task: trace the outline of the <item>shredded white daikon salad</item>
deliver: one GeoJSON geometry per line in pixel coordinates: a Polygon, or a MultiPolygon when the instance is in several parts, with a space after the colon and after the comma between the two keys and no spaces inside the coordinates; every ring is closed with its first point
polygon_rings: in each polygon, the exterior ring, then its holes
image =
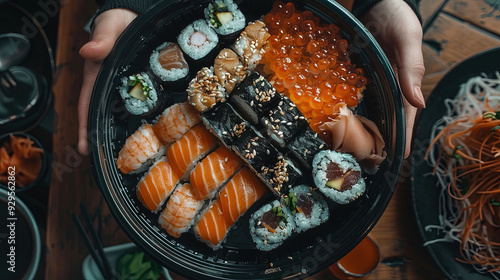
{"type": "MultiPolygon", "coordinates": [[[[496,72],[491,79],[484,74],[470,79],[460,87],[458,95],[453,99],[445,99],[446,114],[434,124],[430,138],[430,144],[445,127],[459,120],[464,120],[454,126],[451,133],[468,130],[475,125],[472,121],[492,109],[496,112],[500,111],[500,73],[496,72]],[[489,104],[490,108],[485,104],[489,104]]],[[[455,175],[451,168],[458,166],[464,166],[466,160],[459,156],[446,160],[439,156],[443,147],[448,155],[454,154],[454,150],[443,144],[441,137],[436,144],[429,148],[427,163],[435,168],[435,176],[437,180],[437,185],[440,189],[439,206],[439,224],[425,226],[426,231],[436,230],[443,237],[425,242],[424,246],[439,242],[456,242],[460,245],[466,219],[460,219],[460,211],[471,204],[469,198],[458,200],[450,196],[448,189],[455,175]]],[[[469,237],[464,241],[462,253],[465,260],[472,260],[476,257],[480,258],[486,254],[495,260],[500,262],[500,247],[482,243],[480,239],[469,233],[469,237]]],[[[490,240],[486,229],[480,219],[475,219],[471,232],[482,235],[485,240],[490,240]]],[[[486,273],[495,267],[488,265],[484,265],[473,264],[477,272],[486,273]]],[[[470,156],[471,152],[465,143],[461,143],[458,136],[454,145],[460,145],[461,151],[470,156]]],[[[483,219],[494,225],[494,220],[490,213],[485,213],[483,219]]],[[[500,279],[500,271],[495,271],[490,274],[496,279],[500,279]]],[[[500,172],[498,180],[500,183],[500,172]]]]}

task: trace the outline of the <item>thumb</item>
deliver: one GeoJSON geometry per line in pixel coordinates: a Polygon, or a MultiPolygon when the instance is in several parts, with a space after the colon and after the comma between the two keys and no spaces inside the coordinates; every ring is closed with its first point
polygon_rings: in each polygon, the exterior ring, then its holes
{"type": "Polygon", "coordinates": [[[422,32],[419,26],[412,32],[408,32],[398,40],[395,46],[396,62],[398,69],[399,82],[404,96],[410,104],[417,108],[421,108],[425,107],[425,101],[421,89],[422,79],[425,73],[425,69],[422,52],[422,32]]]}
{"type": "Polygon", "coordinates": [[[80,49],[80,55],[84,58],[96,62],[101,62],[107,57],[114,45],[117,39],[123,31],[128,25],[137,15],[135,12],[124,9],[112,9],[102,13],[95,19],[93,32],[92,33],[92,39],[80,49]]]}

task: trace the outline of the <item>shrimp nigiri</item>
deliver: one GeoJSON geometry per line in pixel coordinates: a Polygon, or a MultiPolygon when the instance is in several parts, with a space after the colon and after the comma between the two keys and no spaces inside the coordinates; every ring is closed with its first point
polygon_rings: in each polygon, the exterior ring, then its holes
{"type": "Polygon", "coordinates": [[[195,125],[200,122],[200,117],[199,112],[195,109],[188,103],[184,102],[185,103],[178,103],[166,108],[158,120],[153,126],[154,132],[161,141],[167,146],[174,142],[180,138],[191,128],[195,125]]]}

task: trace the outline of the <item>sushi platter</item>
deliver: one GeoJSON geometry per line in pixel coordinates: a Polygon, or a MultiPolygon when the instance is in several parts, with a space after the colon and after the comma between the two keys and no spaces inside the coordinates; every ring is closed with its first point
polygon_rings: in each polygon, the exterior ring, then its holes
{"type": "MultiPolygon", "coordinates": [[[[392,195],[403,159],[404,141],[404,114],[399,91],[392,68],[373,38],[355,18],[335,2],[324,1],[290,2],[217,0],[213,1],[162,1],[137,19],[125,30],[101,68],[94,90],[89,115],[89,135],[94,176],[115,218],[132,240],[163,265],[187,277],[197,279],[276,279],[303,278],[331,265],[363,239],[383,213],[392,195]],[[358,123],[368,139],[377,139],[384,146],[374,144],[373,152],[362,156],[336,140],[342,138],[334,132],[343,122],[358,123]]],[[[361,142],[356,139],[344,139],[343,142],[361,142]]]]}

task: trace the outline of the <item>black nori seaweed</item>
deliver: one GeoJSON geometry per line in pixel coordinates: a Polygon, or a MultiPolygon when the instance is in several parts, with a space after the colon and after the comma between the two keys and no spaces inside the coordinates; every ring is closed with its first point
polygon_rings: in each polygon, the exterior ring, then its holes
{"type": "Polygon", "coordinates": [[[303,172],[299,168],[295,166],[291,160],[284,156],[279,155],[275,161],[271,162],[261,169],[258,175],[266,184],[272,192],[276,195],[280,197],[288,194],[290,189],[294,186],[295,182],[296,182],[303,177],[303,172]],[[279,182],[280,176],[283,176],[283,182],[279,182]]]}
{"type": "Polygon", "coordinates": [[[242,134],[250,130],[250,124],[241,117],[234,109],[231,105],[226,102],[220,104],[214,108],[208,111],[203,114],[202,121],[208,129],[222,141],[228,147],[232,145],[235,141],[239,139],[242,134]],[[235,131],[238,127],[241,129],[241,133],[235,131]]]}
{"type": "Polygon", "coordinates": [[[320,151],[328,148],[328,145],[321,139],[317,133],[313,131],[309,126],[307,128],[299,131],[290,141],[286,146],[286,149],[293,158],[300,163],[301,167],[308,170],[312,170],[312,162],[316,154],[320,151]]]}
{"type": "Polygon", "coordinates": [[[236,154],[238,154],[257,174],[261,171],[263,167],[267,166],[275,163],[279,153],[274,146],[272,146],[270,142],[258,132],[254,128],[250,129],[237,140],[232,147],[236,154]]]}
{"type": "Polygon", "coordinates": [[[248,120],[251,124],[256,125],[261,118],[280,101],[282,97],[281,93],[277,93],[273,86],[262,76],[258,72],[254,72],[248,76],[232,91],[232,95],[230,101],[243,117],[248,120]]]}
{"type": "Polygon", "coordinates": [[[308,122],[293,102],[288,97],[283,97],[281,101],[279,101],[276,107],[269,111],[263,119],[262,117],[261,122],[264,127],[263,131],[272,143],[280,147],[284,147],[292,138],[300,130],[304,127],[308,127],[308,122]]]}

